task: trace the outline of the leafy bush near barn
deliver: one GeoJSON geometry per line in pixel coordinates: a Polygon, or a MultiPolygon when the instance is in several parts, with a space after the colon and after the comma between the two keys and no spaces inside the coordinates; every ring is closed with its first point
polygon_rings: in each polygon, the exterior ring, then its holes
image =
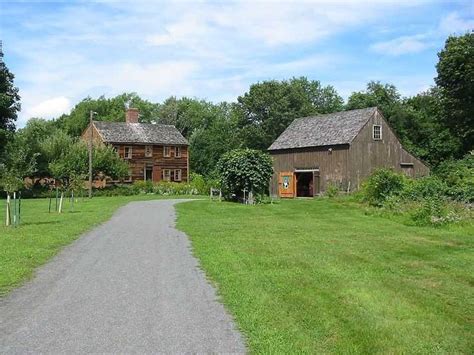
{"type": "Polygon", "coordinates": [[[254,195],[263,194],[267,192],[269,181],[273,172],[272,161],[269,155],[260,151],[248,149],[236,149],[224,154],[219,161],[217,167],[221,182],[222,188],[227,195],[242,196],[245,189],[247,192],[252,191],[254,195]]]}
{"type": "Polygon", "coordinates": [[[451,160],[441,163],[437,168],[434,173],[447,184],[447,188],[446,195],[455,200],[462,201],[470,203],[474,203],[474,151],[467,154],[462,160],[451,160]]]}
{"type": "Polygon", "coordinates": [[[400,195],[403,191],[406,185],[406,179],[404,175],[395,172],[389,169],[379,169],[374,172],[367,180],[363,186],[362,190],[363,192],[363,200],[373,206],[379,207],[383,206],[386,200],[391,197],[400,195]]]}
{"type": "Polygon", "coordinates": [[[460,195],[453,195],[452,191],[463,191],[462,197],[468,196],[463,193],[469,190],[457,183],[451,185],[440,177],[436,175],[424,177],[417,179],[412,179],[388,169],[381,169],[374,172],[367,180],[364,184],[361,192],[362,200],[372,206],[375,207],[383,213],[407,215],[415,225],[441,225],[460,221],[466,219],[471,218],[472,212],[467,204],[463,201],[456,198],[460,195]]]}

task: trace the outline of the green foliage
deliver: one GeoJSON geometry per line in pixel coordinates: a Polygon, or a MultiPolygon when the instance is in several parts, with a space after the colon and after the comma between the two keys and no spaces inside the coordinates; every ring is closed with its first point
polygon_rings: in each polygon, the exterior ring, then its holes
{"type": "Polygon", "coordinates": [[[0,163],[0,187],[2,187],[5,192],[12,192],[20,190],[24,185],[24,178],[34,173],[36,166],[36,160],[37,154],[29,155],[28,146],[24,145],[16,136],[14,139],[8,143],[5,150],[6,154],[6,157],[3,163],[0,163]]]}
{"type": "Polygon", "coordinates": [[[7,67],[3,59],[3,53],[0,48],[0,164],[3,160],[3,157],[7,143],[12,137],[15,127],[15,122],[17,118],[17,114],[21,107],[20,102],[20,97],[18,92],[18,88],[14,86],[14,76],[7,67]]]}
{"type": "Polygon", "coordinates": [[[236,149],[223,155],[219,161],[217,167],[223,189],[229,194],[234,194],[238,196],[242,196],[244,188],[247,192],[251,191],[255,194],[267,193],[269,180],[273,173],[272,160],[268,154],[256,150],[246,149],[236,149]]]}
{"type": "Polygon", "coordinates": [[[473,102],[474,98],[474,33],[470,32],[462,36],[451,36],[446,40],[444,49],[438,53],[439,61],[436,67],[438,76],[434,79],[441,91],[442,96],[443,114],[443,118],[446,125],[454,135],[460,136],[463,148],[461,152],[463,155],[474,148],[474,106],[473,102]]]}
{"type": "Polygon", "coordinates": [[[159,106],[148,101],[142,99],[135,93],[124,93],[120,95],[109,99],[102,96],[97,99],[93,99],[88,97],[83,100],[74,107],[70,114],[59,117],[56,122],[57,126],[73,137],[77,137],[81,135],[89,123],[90,110],[98,113],[93,119],[101,121],[110,121],[125,122],[125,109],[126,105],[140,109],[140,122],[152,122],[158,115],[157,113],[159,106]]]}
{"type": "Polygon", "coordinates": [[[327,113],[343,110],[343,101],[334,88],[330,86],[323,87],[319,81],[311,81],[303,77],[280,81],[266,81],[252,85],[247,93],[238,97],[237,111],[240,117],[239,126],[241,130],[240,135],[245,147],[262,150],[266,150],[271,144],[288,126],[294,119],[318,113],[327,113]]]}
{"type": "MultiPolygon", "coordinates": [[[[59,153],[59,156],[54,157],[49,165],[49,169],[53,177],[62,181],[64,186],[68,187],[72,179],[79,176],[84,177],[88,175],[89,166],[88,147],[86,143],[82,141],[75,142],[64,137],[55,137],[45,143],[49,154],[55,154],[59,153]],[[61,154],[55,150],[62,146],[61,154]]],[[[128,175],[128,163],[121,159],[111,146],[98,145],[93,147],[93,163],[92,167],[94,178],[101,174],[116,179],[122,178],[128,175]]]]}
{"type": "Polygon", "coordinates": [[[463,215],[466,214],[466,210],[453,203],[451,203],[439,197],[435,196],[433,197],[427,197],[421,201],[421,203],[414,205],[409,212],[412,220],[417,225],[429,225],[438,226],[447,224],[457,222],[463,219],[463,215]]]}
{"type": "Polygon", "coordinates": [[[403,198],[413,201],[418,201],[429,198],[435,198],[439,199],[447,197],[448,192],[448,186],[440,177],[436,176],[427,176],[417,179],[405,179],[405,185],[403,193],[403,198]]]}
{"type": "Polygon", "coordinates": [[[325,196],[330,197],[328,198],[333,198],[339,195],[340,191],[340,190],[336,184],[330,183],[329,183],[327,187],[325,192],[325,196]]]}
{"type": "Polygon", "coordinates": [[[364,200],[373,206],[383,206],[384,203],[389,197],[402,194],[405,184],[406,178],[401,174],[396,173],[392,170],[383,168],[375,171],[367,180],[364,184],[363,187],[364,200]]]}
{"type": "Polygon", "coordinates": [[[447,187],[447,195],[455,200],[467,202],[471,203],[474,202],[474,151],[466,155],[463,159],[457,160],[449,160],[440,164],[435,171],[436,175],[446,183],[447,187]]]}

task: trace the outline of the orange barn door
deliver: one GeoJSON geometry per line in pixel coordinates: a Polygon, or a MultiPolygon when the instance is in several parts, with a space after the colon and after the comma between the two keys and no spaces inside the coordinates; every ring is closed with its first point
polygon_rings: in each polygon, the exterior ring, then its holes
{"type": "Polygon", "coordinates": [[[293,198],[295,193],[296,180],[293,172],[281,172],[279,175],[279,196],[283,198],[293,198]]]}

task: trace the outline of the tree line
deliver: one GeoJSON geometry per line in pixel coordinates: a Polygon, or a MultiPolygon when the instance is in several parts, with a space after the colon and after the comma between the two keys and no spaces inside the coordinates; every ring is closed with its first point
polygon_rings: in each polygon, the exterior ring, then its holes
{"type": "MultiPolygon", "coordinates": [[[[133,93],[127,93],[111,98],[86,98],[77,104],[70,113],[51,120],[31,118],[24,128],[15,131],[15,123],[20,106],[19,93],[13,82],[14,77],[2,60],[0,66],[0,174],[4,182],[9,169],[19,169],[16,175],[57,176],[67,180],[61,167],[83,166],[73,159],[83,155],[86,148],[76,141],[87,126],[90,110],[97,112],[96,120],[111,121],[124,121],[124,106],[128,104],[140,110],[140,122],[172,124],[190,141],[190,163],[192,172],[211,177],[215,174],[218,161],[225,153],[238,148],[249,148],[265,151],[295,118],[352,109],[378,106],[406,149],[435,169],[445,161],[459,159],[473,150],[474,130],[474,33],[468,33],[461,36],[452,36],[447,39],[444,47],[438,54],[437,74],[434,86],[428,90],[411,97],[403,97],[393,84],[370,81],[363,90],[351,93],[346,103],[334,87],[303,77],[292,78],[287,80],[269,80],[254,84],[234,102],[215,103],[195,98],[181,98],[171,97],[159,103],[150,102],[133,93]]],[[[119,175],[124,173],[124,167],[117,162],[111,151],[100,153],[105,157],[96,172],[103,168],[108,173],[119,175]]],[[[81,177],[81,170],[75,173],[81,177]]]]}

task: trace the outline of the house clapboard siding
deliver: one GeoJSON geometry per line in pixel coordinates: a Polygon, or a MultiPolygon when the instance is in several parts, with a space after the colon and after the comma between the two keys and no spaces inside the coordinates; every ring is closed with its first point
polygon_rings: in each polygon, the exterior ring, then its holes
{"type": "Polygon", "coordinates": [[[376,108],[361,109],[305,118],[294,121],[270,147],[269,152],[273,159],[274,172],[271,184],[271,194],[289,197],[298,196],[299,179],[303,178],[303,174],[313,174],[307,183],[312,196],[316,195],[327,190],[328,186],[332,184],[345,191],[352,191],[358,189],[363,181],[377,168],[385,167],[415,177],[429,174],[429,168],[418,159],[406,151],[384,118],[381,112],[376,108]],[[286,195],[282,189],[282,176],[291,179],[290,193],[286,195]],[[381,127],[381,139],[374,139],[374,125],[381,127]]]}

